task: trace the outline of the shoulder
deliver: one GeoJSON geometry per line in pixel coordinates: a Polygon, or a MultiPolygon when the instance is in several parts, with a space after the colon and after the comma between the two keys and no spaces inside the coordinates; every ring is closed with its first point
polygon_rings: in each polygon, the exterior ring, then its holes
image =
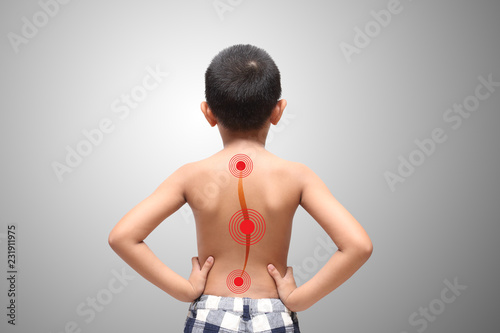
{"type": "Polygon", "coordinates": [[[303,163],[294,161],[291,161],[280,158],[277,157],[277,161],[280,165],[282,170],[292,175],[298,179],[299,180],[306,176],[309,176],[314,173],[308,166],[303,163]]]}
{"type": "Polygon", "coordinates": [[[272,162],[274,168],[275,176],[281,178],[285,178],[292,183],[301,188],[303,188],[308,182],[312,180],[316,175],[308,166],[303,163],[294,161],[286,160],[282,158],[276,157],[272,162]]]}
{"type": "Polygon", "coordinates": [[[207,168],[207,165],[209,165],[211,160],[213,159],[213,155],[206,158],[200,160],[188,162],[180,166],[176,171],[187,174],[188,173],[194,173],[198,172],[207,168]]]}
{"type": "Polygon", "coordinates": [[[210,157],[201,160],[189,162],[182,165],[175,170],[173,174],[176,177],[180,179],[185,183],[191,181],[198,181],[203,178],[210,174],[210,171],[214,169],[213,161],[210,157]]]}

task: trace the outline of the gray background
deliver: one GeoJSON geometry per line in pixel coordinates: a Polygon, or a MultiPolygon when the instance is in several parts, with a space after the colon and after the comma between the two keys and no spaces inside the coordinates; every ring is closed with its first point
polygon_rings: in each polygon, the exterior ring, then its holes
{"type": "MultiPolygon", "coordinates": [[[[1,169],[0,276],[6,276],[6,225],[18,224],[17,326],[7,325],[7,279],[0,278],[1,332],[62,332],[74,322],[82,332],[181,332],[188,305],[174,300],[131,270],[107,245],[108,232],[124,214],[153,191],[173,171],[185,163],[207,157],[223,147],[217,130],[208,125],[198,108],[204,97],[203,73],[215,53],[232,44],[249,43],[266,49],[274,59],[282,72],[283,97],[289,101],[285,119],[272,130],[266,147],[278,156],[307,164],[323,179],[333,193],[365,228],[375,244],[373,256],[351,280],[299,316],[302,332],[454,332],[497,331],[500,290],[499,249],[499,125],[500,88],[489,96],[456,130],[442,118],[448,108],[474,94],[480,76],[500,83],[500,1],[400,1],[401,11],[347,62],[340,43],[354,44],[355,30],[374,20],[370,12],[385,9],[391,1],[221,1],[232,8],[219,16],[212,0],[182,1],[70,1],[16,51],[8,37],[10,32],[21,35],[25,16],[30,22],[42,9],[37,0],[0,2],[1,112],[0,124],[1,169]],[[441,128],[448,138],[405,180],[391,189],[383,174],[397,171],[400,155],[407,158],[418,148],[413,141],[429,138],[434,128],[441,128]],[[81,163],[59,181],[51,163],[65,163],[66,146],[74,148],[85,138],[81,131],[95,129],[103,118],[110,118],[114,127],[81,163]],[[142,83],[149,67],[170,73],[124,120],[112,111],[110,104],[142,83]],[[450,304],[439,307],[445,279],[468,287],[450,304]],[[410,324],[409,316],[431,305],[440,314],[425,324],[410,324]],[[92,298],[99,299],[107,304],[90,311],[92,298]],[[120,284],[113,272],[123,272],[130,279],[120,284]]],[[[194,222],[187,205],[163,222],[146,241],[165,263],[187,278],[190,271],[190,258],[196,254],[194,222]]],[[[326,234],[301,207],[296,213],[289,263],[310,277],[324,264],[324,250],[317,252],[326,234]]]]}

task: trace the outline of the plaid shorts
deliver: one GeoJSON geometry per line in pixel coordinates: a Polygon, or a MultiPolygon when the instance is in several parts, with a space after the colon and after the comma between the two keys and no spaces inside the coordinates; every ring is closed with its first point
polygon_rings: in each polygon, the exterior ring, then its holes
{"type": "Polygon", "coordinates": [[[185,325],[184,333],[209,333],[213,332],[226,333],[250,332],[269,333],[300,333],[298,322],[297,314],[287,309],[280,299],[271,298],[259,299],[224,297],[209,295],[203,295],[191,303],[185,325]]]}

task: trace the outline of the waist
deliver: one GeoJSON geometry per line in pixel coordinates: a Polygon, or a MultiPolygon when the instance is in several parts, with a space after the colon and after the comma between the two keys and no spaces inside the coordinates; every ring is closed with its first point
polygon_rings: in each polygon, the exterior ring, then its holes
{"type": "Polygon", "coordinates": [[[231,311],[237,313],[242,313],[246,311],[252,314],[259,313],[284,312],[292,313],[283,303],[279,298],[271,298],[253,299],[245,297],[224,297],[206,294],[202,294],[198,299],[191,303],[190,310],[198,310],[202,309],[219,310],[231,311]]]}
{"type": "Polygon", "coordinates": [[[274,279],[269,274],[267,270],[267,264],[253,265],[246,267],[245,271],[242,270],[243,267],[236,267],[222,263],[216,259],[214,265],[209,273],[205,287],[204,294],[212,295],[222,297],[237,297],[253,299],[260,299],[264,298],[275,299],[279,299],[279,297],[274,279]]]}

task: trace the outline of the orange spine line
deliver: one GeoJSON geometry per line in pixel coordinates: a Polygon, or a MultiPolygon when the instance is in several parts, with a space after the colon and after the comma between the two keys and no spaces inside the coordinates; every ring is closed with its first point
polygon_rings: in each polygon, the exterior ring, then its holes
{"type": "MultiPolygon", "coordinates": [[[[238,184],[238,193],[240,204],[244,217],[244,219],[248,220],[249,219],[249,215],[247,209],[243,188],[243,177],[241,177],[242,171],[240,171],[240,176],[238,184]]],[[[243,269],[241,275],[242,276],[245,271],[247,264],[249,255],[250,245],[250,235],[246,235],[246,250],[245,261],[243,269]]]]}

